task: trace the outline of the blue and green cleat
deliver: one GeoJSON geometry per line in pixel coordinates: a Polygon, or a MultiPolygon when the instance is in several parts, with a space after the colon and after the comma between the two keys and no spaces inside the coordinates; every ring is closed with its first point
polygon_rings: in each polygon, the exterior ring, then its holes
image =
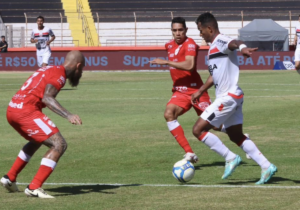
{"type": "Polygon", "coordinates": [[[273,175],[275,175],[275,174],[277,171],[277,167],[273,164],[271,164],[268,169],[262,170],[261,177],[259,181],[255,183],[258,185],[266,183],[270,180],[273,175]]]}
{"type": "Polygon", "coordinates": [[[242,160],[240,156],[239,155],[235,155],[237,156],[232,160],[230,161],[226,161],[225,169],[224,173],[222,177],[222,179],[227,179],[234,171],[236,167],[240,164],[242,160]]]}

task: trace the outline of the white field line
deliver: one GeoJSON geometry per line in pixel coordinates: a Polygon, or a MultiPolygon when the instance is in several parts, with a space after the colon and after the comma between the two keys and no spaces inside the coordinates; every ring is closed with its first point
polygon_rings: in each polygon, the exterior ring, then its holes
{"type": "MultiPolygon", "coordinates": [[[[87,186],[118,186],[120,187],[125,186],[123,187],[130,186],[153,187],[184,187],[205,188],[254,188],[271,189],[269,188],[278,189],[300,189],[300,186],[274,186],[262,185],[258,186],[256,185],[204,185],[184,184],[130,184],[110,183],[45,183],[42,185],[59,186],[87,186]]],[[[19,185],[29,185],[29,183],[16,183],[19,185]]]]}

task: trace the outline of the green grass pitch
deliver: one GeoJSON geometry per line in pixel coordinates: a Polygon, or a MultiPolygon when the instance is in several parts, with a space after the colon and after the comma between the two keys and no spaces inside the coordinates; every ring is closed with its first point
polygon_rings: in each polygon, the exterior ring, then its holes
{"type": "MultiPolygon", "coordinates": [[[[77,89],[73,89],[67,84],[57,97],[58,101],[71,112],[79,115],[83,122],[83,126],[75,126],[47,109],[43,110],[58,127],[68,143],[68,149],[47,181],[58,185],[44,185],[43,188],[57,199],[49,200],[27,198],[23,192],[13,194],[0,187],[0,209],[75,209],[163,209],[244,209],[300,209],[299,147],[299,134],[300,76],[294,71],[242,71],[240,75],[240,86],[245,91],[244,114],[244,131],[250,134],[252,139],[268,159],[277,166],[279,171],[269,183],[261,187],[256,187],[255,183],[260,177],[260,168],[251,160],[246,159],[244,152],[230,141],[225,134],[215,132],[228,147],[243,158],[243,162],[228,180],[221,180],[225,161],[192,136],[192,127],[197,118],[194,109],[178,118],[194,151],[199,157],[199,163],[195,164],[196,170],[195,178],[187,185],[198,185],[198,187],[183,186],[172,177],[172,167],[174,163],[183,158],[184,152],[168,131],[163,115],[166,104],[170,98],[172,82],[168,72],[85,72],[77,89]],[[120,183],[125,185],[101,185],[101,183],[108,184],[120,183]],[[58,183],[77,183],[72,185],[58,183]]],[[[2,175],[8,171],[19,151],[26,142],[6,122],[6,108],[11,98],[31,73],[0,73],[0,168],[2,175]]],[[[38,169],[41,159],[47,148],[42,146],[24,170],[19,174],[18,181],[23,184],[18,187],[23,191],[38,169]]],[[[199,71],[204,81],[208,75],[207,71],[199,71]]],[[[210,96],[214,100],[214,89],[210,89],[210,96]]]]}

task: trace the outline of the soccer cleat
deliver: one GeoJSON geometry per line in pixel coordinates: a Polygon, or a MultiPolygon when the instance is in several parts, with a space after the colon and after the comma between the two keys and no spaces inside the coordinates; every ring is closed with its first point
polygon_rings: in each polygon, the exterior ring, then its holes
{"type": "Polygon", "coordinates": [[[261,175],[261,177],[259,181],[255,183],[258,185],[266,183],[270,180],[273,175],[275,175],[275,174],[277,171],[277,167],[273,164],[271,164],[268,169],[266,169],[262,170],[261,175]]]}
{"type": "MultiPolygon", "coordinates": [[[[246,152],[246,158],[250,160],[252,159],[246,152]]],[[[250,139],[250,135],[246,133],[244,135],[248,138],[250,139]]]]}
{"type": "Polygon", "coordinates": [[[16,184],[16,182],[12,182],[7,175],[5,175],[1,178],[1,182],[0,180],[2,186],[6,188],[9,192],[19,192],[19,190],[16,184]]]}
{"type": "Polygon", "coordinates": [[[27,196],[33,197],[44,198],[54,198],[54,197],[48,194],[41,188],[40,188],[33,190],[29,189],[29,187],[28,185],[24,192],[27,196]]]}
{"type": "Polygon", "coordinates": [[[184,156],[184,159],[193,163],[194,163],[198,162],[198,158],[196,154],[194,153],[187,152],[184,156]]]}
{"type": "Polygon", "coordinates": [[[236,167],[240,164],[242,160],[240,156],[239,155],[235,155],[237,156],[232,160],[230,161],[226,161],[225,169],[224,173],[222,177],[222,179],[225,179],[229,177],[234,171],[236,167]]]}

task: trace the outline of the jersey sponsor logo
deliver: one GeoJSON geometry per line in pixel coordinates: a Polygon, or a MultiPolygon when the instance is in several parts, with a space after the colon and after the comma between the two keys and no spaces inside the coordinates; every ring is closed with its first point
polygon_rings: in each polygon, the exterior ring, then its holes
{"type": "Polygon", "coordinates": [[[28,129],[27,132],[28,132],[28,136],[31,136],[36,134],[39,133],[39,130],[36,130],[34,131],[30,129],[28,129]]]}
{"type": "Polygon", "coordinates": [[[210,75],[213,76],[213,71],[216,69],[218,69],[216,64],[212,65],[209,65],[208,68],[210,75]]]}
{"type": "Polygon", "coordinates": [[[23,107],[23,102],[22,102],[18,104],[19,103],[15,103],[11,101],[9,102],[9,106],[13,108],[22,109],[23,107]]]}
{"type": "Polygon", "coordinates": [[[185,86],[174,86],[174,89],[177,91],[181,92],[185,92],[189,89],[185,86]]]}
{"type": "Polygon", "coordinates": [[[172,47],[172,45],[168,45],[168,49],[171,49],[172,47]]]}
{"type": "Polygon", "coordinates": [[[65,78],[63,76],[59,76],[61,77],[57,80],[60,85],[66,84],[65,83],[65,78]]]}
{"type": "Polygon", "coordinates": [[[217,44],[222,46],[226,44],[227,44],[227,42],[219,39],[217,40],[217,44]]]}
{"type": "Polygon", "coordinates": [[[26,97],[26,95],[20,94],[15,94],[13,97],[13,99],[18,100],[24,100],[26,97]]]}
{"type": "Polygon", "coordinates": [[[171,55],[170,53],[170,58],[174,57],[174,53],[172,53],[171,55]]]}
{"type": "Polygon", "coordinates": [[[195,51],[196,50],[196,46],[193,44],[189,44],[188,47],[188,51],[195,51]]]}

